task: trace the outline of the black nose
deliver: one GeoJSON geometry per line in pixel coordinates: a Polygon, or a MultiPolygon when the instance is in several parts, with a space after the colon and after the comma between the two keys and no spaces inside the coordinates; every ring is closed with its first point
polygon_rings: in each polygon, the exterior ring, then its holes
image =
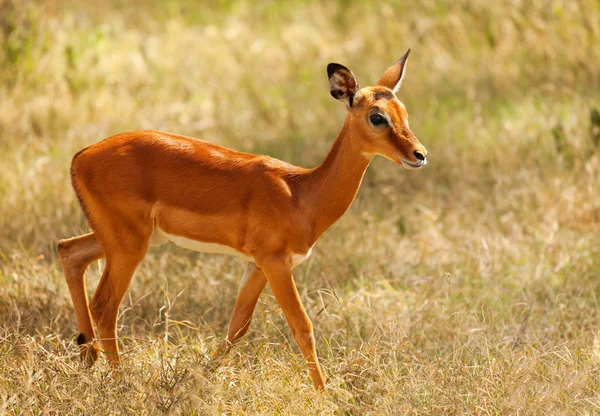
{"type": "Polygon", "coordinates": [[[425,156],[420,152],[418,151],[414,151],[414,154],[417,159],[421,161],[423,161],[425,160],[425,156]]]}

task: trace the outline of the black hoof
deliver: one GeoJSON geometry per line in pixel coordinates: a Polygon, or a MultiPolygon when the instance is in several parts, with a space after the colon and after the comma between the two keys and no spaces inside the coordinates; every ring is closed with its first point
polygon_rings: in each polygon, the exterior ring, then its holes
{"type": "Polygon", "coordinates": [[[87,343],[86,339],[83,333],[80,333],[77,338],[76,341],[79,346],[83,345],[87,343]]]}

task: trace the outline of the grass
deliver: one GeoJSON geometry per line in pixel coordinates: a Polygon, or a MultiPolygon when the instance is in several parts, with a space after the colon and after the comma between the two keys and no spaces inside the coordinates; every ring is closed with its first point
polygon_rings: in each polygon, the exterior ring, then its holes
{"type": "MultiPolygon", "coordinates": [[[[150,8],[146,2],[3,1],[0,12],[0,414],[433,414],[600,414],[600,154],[593,116],[600,106],[600,7],[596,1],[514,3],[477,1],[364,4],[360,2],[222,2],[162,1],[150,8]],[[353,69],[362,85],[369,85],[410,46],[413,52],[399,97],[408,107],[412,130],[429,151],[427,169],[409,173],[385,160],[375,160],[350,211],[323,236],[310,259],[295,269],[295,277],[314,327],[329,389],[323,394],[315,393],[281,312],[267,287],[257,307],[249,334],[214,375],[204,370],[207,359],[225,333],[244,265],[230,257],[193,253],[170,245],[151,250],[138,270],[120,311],[119,329],[124,359],[121,373],[113,374],[102,359],[91,369],[83,368],[77,358],[76,321],[55,249],[56,240],[85,232],[88,228],[69,183],[69,162],[77,150],[120,131],[151,128],[186,134],[246,151],[266,153],[307,167],[321,162],[343,121],[344,108],[329,96],[325,65],[337,61],[353,69]]],[[[96,285],[102,264],[93,264],[86,275],[91,292],[96,285]]]]}

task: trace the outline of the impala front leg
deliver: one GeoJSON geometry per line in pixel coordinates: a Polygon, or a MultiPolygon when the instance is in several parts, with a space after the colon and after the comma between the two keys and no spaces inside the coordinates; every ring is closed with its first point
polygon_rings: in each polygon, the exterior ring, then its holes
{"type": "Polygon", "coordinates": [[[239,340],[248,331],[254,310],[259,297],[265,287],[267,280],[262,270],[253,263],[248,263],[240,285],[233,313],[230,322],[227,336],[215,353],[214,353],[210,367],[215,369],[220,363],[222,358],[239,340]]]}
{"type": "Polygon", "coordinates": [[[303,306],[292,275],[291,263],[283,261],[273,261],[263,265],[263,269],[270,286],[275,297],[283,311],[287,321],[308,365],[310,375],[316,389],[320,390],[324,389],[324,377],[318,362],[315,345],[312,323],[303,306]]]}

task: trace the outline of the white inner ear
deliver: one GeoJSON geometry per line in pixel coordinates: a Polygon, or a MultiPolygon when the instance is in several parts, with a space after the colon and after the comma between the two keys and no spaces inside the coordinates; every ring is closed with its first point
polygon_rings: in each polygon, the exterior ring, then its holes
{"type": "MultiPolygon", "coordinates": [[[[350,108],[350,101],[348,96],[350,92],[348,86],[348,81],[347,77],[339,73],[334,73],[330,79],[330,83],[333,89],[339,90],[343,92],[344,96],[337,99],[344,102],[347,108],[350,108]]],[[[356,103],[361,96],[360,89],[357,89],[352,98],[352,104],[356,103]]],[[[358,82],[355,79],[354,82],[358,82]]]]}
{"type": "Polygon", "coordinates": [[[347,94],[347,89],[345,86],[346,82],[345,77],[338,73],[334,73],[332,79],[332,83],[335,88],[341,90],[346,94],[347,94]],[[344,85],[344,87],[341,86],[344,85]]]}
{"type": "Polygon", "coordinates": [[[339,73],[337,72],[333,74],[333,79],[334,77],[336,81],[344,81],[344,77],[339,73]]]}
{"type": "Polygon", "coordinates": [[[392,90],[395,95],[399,89],[404,78],[406,72],[406,68],[407,62],[404,62],[404,63],[400,77],[398,81],[392,90]]]}

